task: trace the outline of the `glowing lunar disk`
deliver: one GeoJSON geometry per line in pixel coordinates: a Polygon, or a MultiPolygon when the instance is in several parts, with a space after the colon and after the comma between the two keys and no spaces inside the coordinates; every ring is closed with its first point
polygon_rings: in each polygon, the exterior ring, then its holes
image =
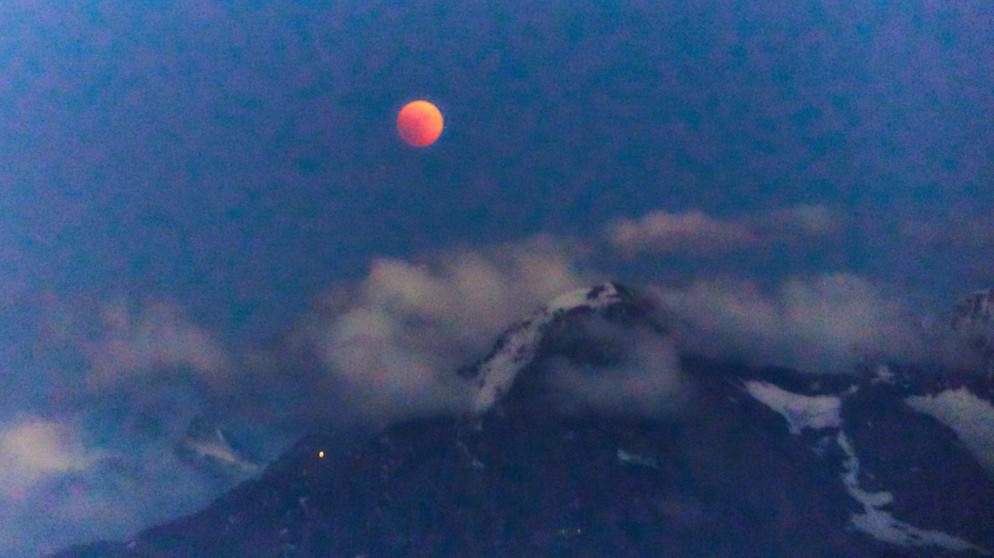
{"type": "Polygon", "coordinates": [[[397,121],[397,128],[401,139],[410,145],[418,147],[423,147],[433,144],[440,136],[443,129],[443,118],[439,109],[433,104],[424,100],[416,100],[405,105],[398,114],[397,121]]]}

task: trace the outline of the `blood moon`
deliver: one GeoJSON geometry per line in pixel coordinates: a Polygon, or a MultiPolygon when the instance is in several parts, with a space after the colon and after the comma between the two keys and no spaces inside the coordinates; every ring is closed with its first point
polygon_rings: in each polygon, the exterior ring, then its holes
{"type": "Polygon", "coordinates": [[[436,141],[442,133],[444,121],[440,111],[433,103],[423,100],[415,100],[402,107],[397,116],[397,130],[401,139],[410,145],[417,147],[427,147],[436,141]]]}

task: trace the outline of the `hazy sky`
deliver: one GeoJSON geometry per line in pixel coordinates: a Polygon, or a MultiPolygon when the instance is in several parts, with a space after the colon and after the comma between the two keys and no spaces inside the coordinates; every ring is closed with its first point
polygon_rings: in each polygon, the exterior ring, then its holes
{"type": "MultiPolygon", "coordinates": [[[[0,482],[0,548],[27,553],[92,536],[123,537],[139,526],[203,504],[227,485],[184,468],[171,451],[192,416],[207,416],[242,436],[260,457],[271,458],[301,430],[339,412],[322,408],[348,388],[374,415],[426,388],[424,379],[478,357],[501,328],[561,291],[608,278],[657,289],[680,311],[729,318],[731,307],[758,309],[762,326],[728,322],[722,346],[762,346],[758,357],[804,368],[797,343],[819,343],[826,363],[898,315],[941,312],[971,290],[994,285],[994,71],[994,7],[987,1],[613,1],[397,2],[99,1],[59,2],[8,0],[0,3],[0,342],[0,482]],[[397,109],[412,98],[428,98],[443,110],[447,127],[437,144],[422,150],[403,145],[393,129],[397,109]],[[411,323],[428,320],[434,339],[415,341],[411,323]],[[791,339],[777,337],[779,319],[797,326],[791,339]]],[[[867,350],[904,353],[906,331],[890,331],[890,342],[866,342],[867,350]]]]}

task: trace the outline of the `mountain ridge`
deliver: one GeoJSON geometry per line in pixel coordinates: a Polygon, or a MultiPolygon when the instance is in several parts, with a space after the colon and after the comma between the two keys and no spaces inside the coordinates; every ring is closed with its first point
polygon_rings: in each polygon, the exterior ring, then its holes
{"type": "Polygon", "coordinates": [[[657,309],[644,306],[631,289],[612,283],[564,295],[507,330],[484,359],[460,372],[481,394],[470,415],[420,418],[397,423],[369,439],[344,441],[319,432],[305,437],[255,479],[245,482],[200,513],[143,532],[130,542],[100,547],[102,554],[87,554],[87,546],[68,550],[57,557],[90,556],[655,556],[664,549],[672,556],[988,556],[994,542],[988,519],[994,515],[994,474],[983,459],[984,441],[970,445],[957,410],[971,409],[967,423],[994,419],[994,387],[981,376],[949,373],[933,374],[884,363],[863,373],[816,376],[776,367],[754,368],[678,354],[676,366],[659,367],[653,375],[674,374],[679,399],[665,382],[651,414],[619,406],[561,405],[555,380],[563,374],[580,383],[606,375],[618,382],[656,362],[639,357],[638,344],[659,339],[653,359],[673,354],[657,309]]]}

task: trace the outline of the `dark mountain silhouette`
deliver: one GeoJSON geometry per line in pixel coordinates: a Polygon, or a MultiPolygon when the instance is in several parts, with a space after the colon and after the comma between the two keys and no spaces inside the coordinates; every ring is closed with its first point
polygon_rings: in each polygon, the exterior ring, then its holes
{"type": "Polygon", "coordinates": [[[812,376],[777,368],[753,368],[681,354],[671,365],[648,366],[638,346],[645,339],[667,339],[666,313],[623,286],[608,284],[562,297],[506,331],[486,358],[460,372],[476,391],[471,413],[409,420],[362,439],[345,439],[333,433],[315,433],[304,438],[255,479],[245,482],[199,513],[144,531],[130,541],[75,547],[57,555],[61,558],[92,556],[239,557],[536,556],[798,557],[985,556],[994,548],[994,476],[974,427],[985,424],[994,388],[983,375],[933,373],[890,365],[851,374],[812,376]],[[655,396],[636,391],[631,402],[625,396],[635,367],[638,373],[668,375],[669,381],[649,384],[655,396]],[[577,391],[563,395],[563,378],[569,378],[577,391]]]}

